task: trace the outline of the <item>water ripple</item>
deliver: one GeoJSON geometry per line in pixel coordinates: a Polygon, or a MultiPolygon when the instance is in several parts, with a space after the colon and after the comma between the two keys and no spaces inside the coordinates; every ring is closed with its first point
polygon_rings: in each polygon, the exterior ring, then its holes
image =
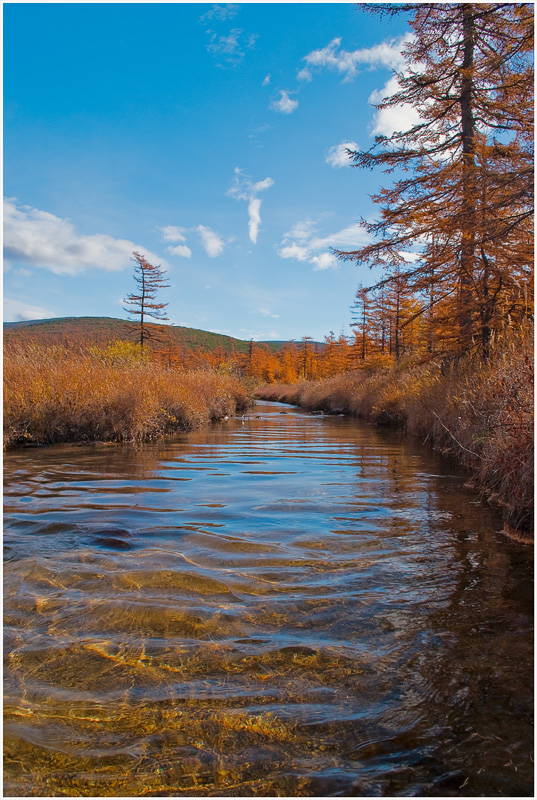
{"type": "Polygon", "coordinates": [[[419,443],[345,419],[311,415],[265,403],[252,414],[213,428],[138,447],[55,447],[9,453],[5,459],[5,795],[160,796],[487,795],[532,793],[531,755],[531,563],[524,545],[502,539],[499,520],[464,488],[465,479],[419,443]]]}

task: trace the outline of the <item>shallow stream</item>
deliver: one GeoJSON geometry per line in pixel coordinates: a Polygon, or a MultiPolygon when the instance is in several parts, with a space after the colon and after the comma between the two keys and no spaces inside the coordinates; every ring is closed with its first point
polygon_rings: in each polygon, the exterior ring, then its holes
{"type": "Polygon", "coordinates": [[[203,430],[143,446],[59,446],[10,452],[5,456],[5,783],[5,796],[332,796],[531,796],[533,792],[533,730],[532,553],[528,546],[503,537],[500,518],[464,486],[465,477],[418,441],[345,418],[312,415],[275,403],[262,403],[246,415],[203,430]]]}

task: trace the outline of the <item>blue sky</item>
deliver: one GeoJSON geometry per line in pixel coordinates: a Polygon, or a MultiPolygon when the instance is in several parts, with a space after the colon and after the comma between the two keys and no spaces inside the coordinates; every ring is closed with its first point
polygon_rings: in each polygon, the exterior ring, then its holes
{"type": "Polygon", "coordinates": [[[4,320],[86,315],[127,318],[121,299],[134,289],[130,256],[135,248],[167,269],[171,287],[160,294],[172,323],[217,331],[245,339],[297,339],[308,334],[319,340],[330,331],[348,330],[351,306],[358,283],[372,283],[376,273],[333,258],[330,248],[354,249],[367,240],[357,221],[377,213],[368,196],[390,178],[348,167],[341,144],[367,150],[375,132],[391,133],[409,111],[402,108],[378,114],[370,103],[393,87],[392,69],[401,66],[401,47],[408,30],[404,16],[382,20],[348,4],[281,3],[269,4],[97,3],[66,4],[8,3],[4,5],[4,303],[4,320]]]}

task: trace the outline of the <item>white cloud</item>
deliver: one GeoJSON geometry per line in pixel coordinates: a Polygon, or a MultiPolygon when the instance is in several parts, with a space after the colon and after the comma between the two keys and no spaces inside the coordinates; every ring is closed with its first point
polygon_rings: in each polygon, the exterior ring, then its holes
{"type": "Polygon", "coordinates": [[[359,149],[358,144],[352,140],[347,142],[341,142],[340,144],[330,147],[325,158],[326,163],[336,168],[346,167],[351,165],[351,161],[347,152],[347,150],[356,151],[359,149]]]}
{"type": "Polygon", "coordinates": [[[162,237],[161,237],[163,241],[180,242],[186,241],[186,236],[185,238],[184,233],[187,229],[176,226],[169,225],[158,228],[162,233],[162,237]]]}
{"type": "Polygon", "coordinates": [[[166,248],[169,253],[180,257],[189,258],[191,257],[192,253],[191,249],[185,245],[178,245],[172,246],[166,248]]]}
{"type": "Polygon", "coordinates": [[[298,245],[295,241],[291,243],[283,245],[278,252],[279,255],[284,258],[293,258],[299,261],[305,262],[309,260],[309,251],[308,247],[298,245]]]}
{"type": "Polygon", "coordinates": [[[322,237],[317,237],[312,240],[311,244],[315,247],[333,247],[337,249],[357,248],[366,244],[370,241],[369,237],[360,223],[354,223],[332,234],[322,237]]]}
{"type": "Polygon", "coordinates": [[[314,271],[339,268],[339,262],[336,256],[330,252],[331,248],[346,250],[356,249],[369,241],[368,236],[360,224],[355,223],[334,233],[323,236],[318,235],[316,224],[312,220],[308,219],[298,223],[288,232],[284,236],[281,244],[277,252],[283,258],[312,264],[314,271]]]}
{"type": "Polygon", "coordinates": [[[249,218],[248,227],[250,240],[255,244],[257,241],[257,237],[260,225],[261,224],[260,209],[262,201],[258,198],[253,198],[249,200],[248,209],[249,218]]]}
{"type": "Polygon", "coordinates": [[[56,315],[46,309],[23,302],[5,297],[4,300],[4,321],[8,322],[52,318],[56,315]]]}
{"type": "Polygon", "coordinates": [[[340,37],[334,39],[324,48],[313,51],[304,57],[308,71],[312,68],[335,70],[344,76],[344,82],[352,80],[359,74],[358,66],[362,65],[372,68],[379,68],[384,67],[400,71],[404,66],[404,61],[401,50],[411,39],[413,34],[406,34],[400,38],[387,40],[370,48],[364,48],[353,51],[347,51],[340,49],[341,41],[340,37]]]}
{"type": "MultiPolygon", "coordinates": [[[[384,135],[389,137],[395,132],[406,132],[420,122],[420,115],[416,108],[408,104],[400,104],[392,107],[376,110],[371,127],[371,133],[374,135],[384,135]]],[[[369,102],[374,105],[380,103],[385,99],[395,94],[400,91],[400,85],[397,76],[392,76],[382,89],[374,91],[369,98],[369,102]]]]}
{"type": "Polygon", "coordinates": [[[264,87],[270,84],[271,79],[271,75],[269,74],[267,74],[262,83],[263,88],[264,87]]]}
{"type": "MultiPolygon", "coordinates": [[[[162,240],[172,242],[182,242],[173,246],[169,246],[165,249],[172,255],[184,258],[191,258],[192,254],[191,248],[183,243],[187,241],[186,234],[194,232],[198,234],[201,245],[210,257],[217,257],[223,252],[225,245],[224,239],[216,232],[207,226],[200,224],[192,228],[188,228],[177,226],[164,226],[159,228],[162,234],[162,240]]],[[[232,238],[228,238],[228,243],[234,240],[232,238]]]]}
{"type": "Polygon", "coordinates": [[[298,101],[289,97],[289,90],[279,90],[281,95],[279,100],[272,101],[270,105],[271,110],[281,113],[290,114],[299,106],[298,101]]]}
{"type": "Polygon", "coordinates": [[[141,252],[150,262],[167,264],[141,245],[124,239],[117,239],[106,234],[98,234],[86,235],[78,233],[70,221],[27,205],[22,205],[14,198],[6,198],[4,202],[4,256],[13,262],[22,262],[31,266],[45,268],[59,275],[64,274],[75,275],[87,269],[101,269],[109,271],[118,271],[131,266],[130,259],[134,250],[141,252]]]}
{"type": "Polygon", "coordinates": [[[261,224],[260,209],[262,201],[256,194],[273,186],[274,182],[272,178],[268,177],[261,181],[253,183],[249,177],[244,175],[240,168],[235,168],[235,175],[231,186],[227,192],[228,195],[238,200],[244,200],[248,202],[248,212],[249,218],[248,227],[250,240],[256,245],[259,229],[261,224]]]}
{"type": "Polygon", "coordinates": [[[418,252],[404,251],[398,251],[398,254],[402,259],[408,263],[412,263],[414,264],[419,262],[423,259],[423,254],[418,252]]]}
{"type": "Polygon", "coordinates": [[[314,269],[316,271],[323,270],[331,268],[338,268],[338,263],[337,259],[332,253],[324,252],[317,256],[313,256],[310,261],[315,264],[314,269]]]}
{"type": "Polygon", "coordinates": [[[317,229],[317,225],[312,219],[306,219],[295,224],[291,230],[291,231],[286,235],[297,241],[304,242],[312,238],[313,235],[317,229]]]}
{"type": "Polygon", "coordinates": [[[225,244],[222,238],[215,231],[201,224],[197,226],[195,230],[199,233],[200,241],[208,256],[213,258],[219,256],[223,252],[225,244]]]}
{"type": "Polygon", "coordinates": [[[263,180],[256,182],[253,186],[253,191],[256,193],[272,187],[274,183],[273,178],[268,177],[263,180]]]}
{"type": "Polygon", "coordinates": [[[310,70],[306,67],[305,66],[297,75],[297,79],[300,81],[304,81],[308,82],[312,81],[312,75],[310,70]]]}

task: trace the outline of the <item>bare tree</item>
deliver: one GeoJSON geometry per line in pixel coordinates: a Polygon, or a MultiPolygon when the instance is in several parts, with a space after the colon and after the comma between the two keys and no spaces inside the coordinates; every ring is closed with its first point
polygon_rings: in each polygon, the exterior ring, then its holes
{"type": "Polygon", "coordinates": [[[142,254],[134,252],[131,260],[135,262],[134,277],[138,289],[137,293],[130,293],[125,300],[126,305],[123,310],[138,317],[139,325],[137,339],[143,352],[145,340],[157,338],[147,323],[148,318],[156,320],[168,320],[165,309],[168,304],[156,302],[157,290],[170,287],[166,282],[165,271],[158,265],[151,265],[142,254]]]}

